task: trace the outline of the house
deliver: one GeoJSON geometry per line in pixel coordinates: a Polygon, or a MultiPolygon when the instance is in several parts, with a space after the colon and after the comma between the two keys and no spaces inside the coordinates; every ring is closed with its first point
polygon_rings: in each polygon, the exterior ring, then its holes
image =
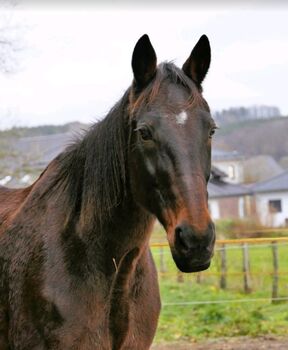
{"type": "Polygon", "coordinates": [[[208,184],[209,204],[209,208],[211,215],[214,220],[225,218],[244,218],[251,215],[254,210],[253,200],[251,196],[251,191],[249,187],[240,184],[236,184],[230,183],[226,181],[227,175],[218,169],[212,166],[211,178],[208,184]]]}
{"type": "Polygon", "coordinates": [[[209,207],[212,218],[215,220],[227,218],[242,219],[252,217],[257,217],[262,225],[270,227],[288,226],[288,170],[267,180],[250,185],[232,184],[225,181],[225,174],[214,167],[212,170],[212,176],[208,184],[209,202],[209,207]]]}
{"type": "Polygon", "coordinates": [[[244,157],[236,151],[229,151],[216,148],[212,148],[212,164],[227,175],[225,181],[231,183],[235,184],[244,182],[243,165],[244,157]]]}
{"type": "Polygon", "coordinates": [[[235,184],[246,183],[253,183],[265,180],[274,176],[278,175],[283,172],[283,168],[276,162],[274,158],[268,155],[262,155],[246,157],[242,155],[236,151],[229,151],[216,148],[212,150],[212,164],[216,167],[223,172],[227,174],[225,181],[231,183],[235,184]]]}
{"type": "Polygon", "coordinates": [[[253,185],[251,189],[255,202],[257,214],[262,224],[266,226],[275,227],[284,226],[288,227],[288,170],[280,174],[269,179],[265,181],[253,185]]]}
{"type": "Polygon", "coordinates": [[[6,159],[6,164],[2,164],[2,169],[0,169],[0,183],[2,182],[9,187],[22,187],[33,183],[38,177],[45,167],[75,139],[75,136],[73,132],[66,132],[66,133],[36,136],[24,137],[14,140],[12,147],[13,149],[14,156],[6,159]]]}
{"type": "Polygon", "coordinates": [[[278,175],[283,173],[283,168],[276,162],[274,158],[268,155],[260,155],[247,158],[242,162],[243,176],[243,183],[253,183],[266,180],[270,178],[278,175]]]}
{"type": "Polygon", "coordinates": [[[22,155],[25,155],[25,160],[31,167],[42,170],[60,153],[73,141],[73,134],[68,132],[67,133],[55,134],[48,135],[36,136],[25,137],[21,138],[16,142],[14,147],[20,151],[22,155]]]}

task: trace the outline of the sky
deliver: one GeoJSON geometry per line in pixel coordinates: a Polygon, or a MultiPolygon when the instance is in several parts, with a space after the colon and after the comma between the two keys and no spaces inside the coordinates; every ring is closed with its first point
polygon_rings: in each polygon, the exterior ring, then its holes
{"type": "Polygon", "coordinates": [[[167,6],[153,5],[131,6],[128,2],[125,6],[113,5],[93,5],[87,1],[79,5],[56,5],[41,6],[31,3],[27,5],[18,3],[14,6],[7,6],[0,14],[0,40],[2,28],[13,28],[13,34],[21,48],[15,57],[16,64],[12,74],[0,74],[0,129],[16,126],[32,126],[46,124],[61,124],[72,121],[91,122],[102,118],[123,94],[132,81],[131,58],[134,46],[141,35],[147,33],[157,54],[158,62],[173,60],[180,68],[202,34],[206,34],[210,41],[212,53],[211,67],[203,84],[205,98],[213,111],[235,106],[274,105],[279,107],[283,115],[288,115],[288,99],[286,95],[288,76],[288,6],[280,2],[267,6],[240,2],[233,6],[226,3],[211,2],[203,6],[192,6],[187,3],[179,2],[177,6],[167,3],[167,6]]]}

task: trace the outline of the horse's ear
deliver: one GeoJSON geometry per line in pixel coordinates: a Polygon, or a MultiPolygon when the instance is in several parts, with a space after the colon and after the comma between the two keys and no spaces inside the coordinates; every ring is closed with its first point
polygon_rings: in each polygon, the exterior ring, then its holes
{"type": "Polygon", "coordinates": [[[137,87],[142,88],[146,86],[151,80],[154,76],[156,72],[157,61],[156,54],[153,47],[147,34],[144,34],[138,41],[135,46],[132,57],[132,66],[134,77],[137,87]]]}
{"type": "Polygon", "coordinates": [[[193,49],[189,57],[184,64],[182,68],[185,74],[189,76],[197,85],[199,88],[208,71],[210,65],[211,57],[211,53],[210,44],[208,39],[206,35],[202,35],[201,37],[193,49]]]}

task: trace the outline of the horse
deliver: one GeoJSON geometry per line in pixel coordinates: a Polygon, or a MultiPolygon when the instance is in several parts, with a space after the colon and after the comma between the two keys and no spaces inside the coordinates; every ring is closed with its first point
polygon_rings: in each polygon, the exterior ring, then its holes
{"type": "Polygon", "coordinates": [[[211,140],[216,127],[202,93],[202,84],[210,65],[211,58],[209,39],[203,34],[181,69],[171,62],[157,63],[157,57],[149,38],[145,33],[136,43],[132,56],[133,81],[124,94],[107,115],[71,144],[49,164],[36,181],[30,187],[17,189],[0,188],[0,350],[96,350],[150,349],[156,330],[161,304],[156,270],[149,247],[149,239],[156,218],[164,226],[174,261],[180,270],[187,273],[205,270],[210,266],[215,239],[215,229],[208,210],[207,189],[211,165],[211,140]]]}

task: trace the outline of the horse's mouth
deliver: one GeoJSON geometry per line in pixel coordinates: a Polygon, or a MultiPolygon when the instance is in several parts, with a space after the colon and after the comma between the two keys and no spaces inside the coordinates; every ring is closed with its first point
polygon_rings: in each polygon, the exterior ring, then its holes
{"type": "Polygon", "coordinates": [[[189,267],[185,270],[185,268],[183,271],[183,269],[180,271],[188,273],[194,272],[198,272],[203,271],[209,268],[211,263],[210,261],[207,263],[202,265],[198,265],[189,267]]]}
{"type": "Polygon", "coordinates": [[[174,260],[178,268],[181,272],[188,273],[198,272],[203,271],[209,268],[211,263],[211,261],[210,260],[205,262],[204,264],[199,264],[191,263],[191,261],[184,260],[180,259],[175,259],[174,257],[174,260]]]}

